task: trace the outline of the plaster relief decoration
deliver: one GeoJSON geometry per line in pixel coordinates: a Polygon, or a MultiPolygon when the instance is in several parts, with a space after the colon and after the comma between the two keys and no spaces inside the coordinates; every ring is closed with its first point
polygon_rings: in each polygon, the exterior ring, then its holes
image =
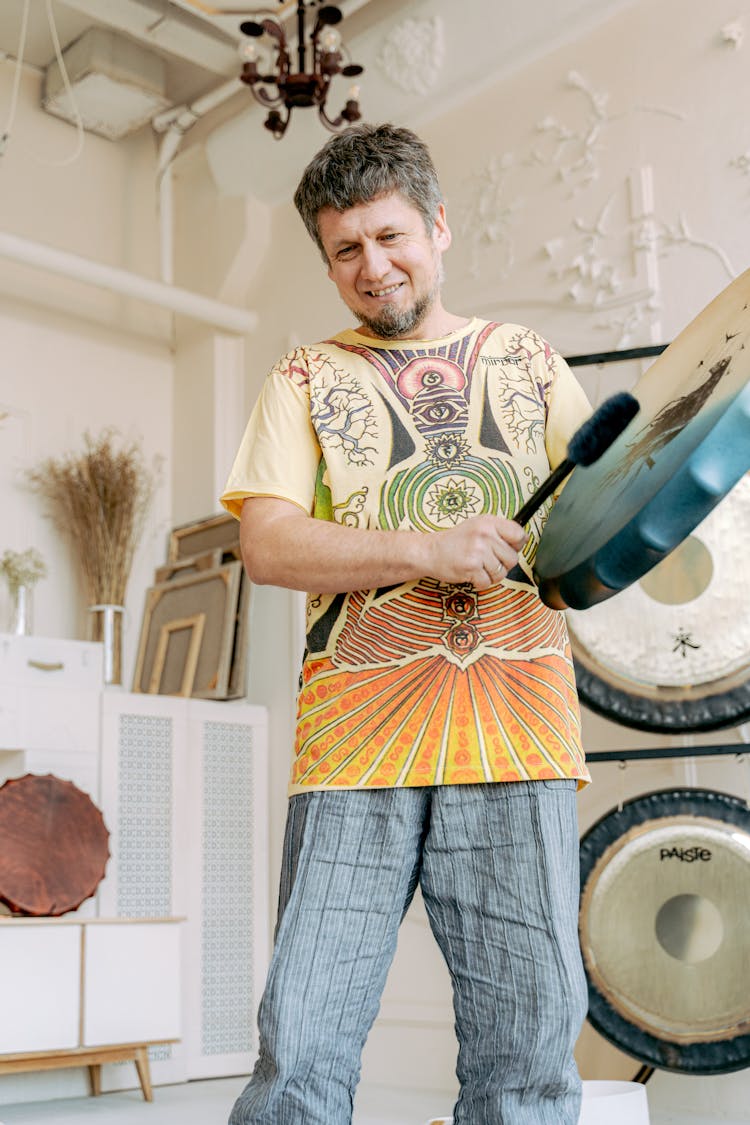
{"type": "Polygon", "coordinates": [[[498,279],[503,280],[509,276],[515,261],[512,233],[521,204],[520,197],[508,198],[508,181],[516,163],[513,153],[506,153],[499,157],[493,157],[485,167],[465,181],[470,184],[468,204],[464,207],[460,226],[461,234],[469,245],[471,253],[469,271],[472,276],[479,277],[481,250],[493,249],[493,267],[498,268],[498,279]]]}
{"type": "Polygon", "coordinates": [[[728,23],[722,27],[719,37],[721,45],[730,46],[736,49],[740,49],[743,43],[745,33],[743,24],[741,20],[737,19],[728,23]]]}
{"type": "Polygon", "coordinates": [[[567,73],[566,87],[584,100],[584,119],[576,124],[557,115],[548,115],[537,124],[537,137],[517,151],[496,156],[468,178],[461,230],[469,249],[468,275],[482,280],[482,295],[476,303],[489,310],[500,300],[507,306],[570,309],[585,315],[598,314],[592,329],[615,335],[612,346],[622,347],[643,335],[644,326],[653,341],[659,333],[658,255],[686,235],[683,230],[660,222],[661,241],[656,239],[651,169],[639,169],[630,180],[649,180],[648,188],[617,187],[605,202],[570,216],[570,227],[542,244],[539,260],[547,275],[527,297],[514,293],[508,300],[493,291],[490,305],[487,292],[509,277],[516,263],[520,211],[534,192],[550,191],[549,170],[568,188],[568,199],[578,198],[601,179],[600,157],[612,146],[604,135],[617,121],[643,111],[680,122],[686,118],[675,109],[639,104],[613,114],[609,108],[610,96],[577,71],[567,73]],[[650,243],[643,242],[641,227],[652,235],[650,243]],[[550,293],[550,277],[554,284],[550,297],[539,299],[539,293],[550,293]]]}
{"type": "Polygon", "coordinates": [[[645,105],[638,105],[615,114],[610,114],[607,110],[609,94],[596,90],[588,80],[576,71],[570,71],[567,77],[568,87],[581,93],[587,101],[587,119],[580,128],[572,128],[550,114],[538,123],[537,130],[552,139],[552,149],[547,146],[537,147],[532,150],[531,157],[535,162],[556,167],[558,177],[572,189],[572,194],[579,192],[600,178],[599,153],[604,150],[603,133],[616,121],[636,112],[643,112],[662,115],[682,121],[686,118],[680,112],[664,107],[645,105]]]}
{"type": "Polygon", "coordinates": [[[641,227],[636,234],[635,248],[649,247],[652,243],[660,256],[665,257],[676,248],[690,247],[707,252],[721,264],[729,282],[737,276],[737,272],[725,251],[716,243],[695,237],[689,229],[687,220],[682,213],[670,223],[658,219],[653,226],[641,227]]]}
{"type": "Polygon", "coordinates": [[[395,26],[384,39],[376,60],[380,68],[393,84],[406,93],[424,96],[436,87],[445,57],[444,27],[442,18],[438,15],[427,18],[407,18],[395,26]]]}
{"type": "Polygon", "coordinates": [[[750,178],[750,149],[729,161],[729,163],[731,168],[738,170],[743,175],[750,178]]]}

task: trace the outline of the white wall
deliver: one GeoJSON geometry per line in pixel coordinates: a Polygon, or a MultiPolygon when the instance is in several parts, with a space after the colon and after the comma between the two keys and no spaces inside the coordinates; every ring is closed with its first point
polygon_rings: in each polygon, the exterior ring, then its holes
{"type": "MultiPolygon", "coordinates": [[[[114,443],[140,441],[146,463],[161,462],[160,480],[129,581],[124,628],[124,683],[131,683],[145,591],[153,580],[153,568],[164,560],[171,515],[173,368],[170,319],[163,311],[0,259],[0,414],[0,494],[4,519],[0,550],[38,548],[47,563],[49,575],[34,591],[34,632],[51,636],[88,638],[90,623],[78,567],[69,543],[46,516],[43,499],[27,490],[25,472],[47,458],[82,451],[85,432],[96,438],[109,426],[115,429],[114,443]]],[[[24,70],[15,126],[1,164],[0,231],[148,276],[154,276],[158,246],[154,186],[154,144],[146,132],[117,145],[87,133],[81,157],[71,164],[49,166],[74,152],[75,129],[39,110],[40,75],[24,70]]],[[[9,105],[13,66],[0,63],[0,104],[9,105]]],[[[6,584],[0,584],[0,629],[9,627],[10,606],[6,584]]]]}

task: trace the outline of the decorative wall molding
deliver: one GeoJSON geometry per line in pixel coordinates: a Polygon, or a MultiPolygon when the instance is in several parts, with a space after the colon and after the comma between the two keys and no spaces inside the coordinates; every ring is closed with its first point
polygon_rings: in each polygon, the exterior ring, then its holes
{"type": "Polygon", "coordinates": [[[481,250],[491,247],[496,251],[493,263],[501,280],[508,276],[514,264],[514,248],[512,233],[517,221],[516,217],[522,206],[520,197],[508,198],[510,173],[517,163],[512,153],[505,153],[499,157],[492,157],[486,165],[466,181],[471,185],[469,200],[464,209],[460,227],[461,233],[471,247],[469,273],[473,276],[479,276],[481,250]]]}
{"type": "Polygon", "coordinates": [[[409,94],[425,95],[435,88],[443,65],[445,54],[444,26],[442,18],[436,15],[429,18],[407,18],[395,26],[384,39],[376,59],[381,70],[397,88],[409,94]]]}
{"type": "Polygon", "coordinates": [[[733,47],[735,49],[740,49],[743,43],[745,31],[742,20],[739,19],[729,22],[722,27],[719,36],[722,45],[733,47]]]}
{"type": "Polygon", "coordinates": [[[604,148],[602,141],[603,133],[617,120],[636,112],[663,115],[679,121],[685,121],[685,115],[668,107],[637,104],[616,114],[608,113],[609,93],[595,89],[591,83],[577,71],[570,71],[567,77],[567,86],[583,95],[587,103],[587,121],[577,129],[566,125],[553,115],[548,115],[537,124],[537,131],[551,138],[553,147],[549,152],[543,147],[532,148],[531,159],[537,163],[556,166],[558,178],[571,188],[571,193],[576,194],[600,178],[599,154],[604,148]]]}
{"type": "Polygon", "coordinates": [[[750,149],[729,161],[731,167],[737,169],[742,174],[746,176],[750,176],[750,149]]]}

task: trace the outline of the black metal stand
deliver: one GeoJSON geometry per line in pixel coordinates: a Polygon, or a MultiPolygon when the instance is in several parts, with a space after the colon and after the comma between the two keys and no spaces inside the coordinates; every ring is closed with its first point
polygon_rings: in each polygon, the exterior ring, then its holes
{"type": "Polygon", "coordinates": [[[741,743],[732,745],[704,745],[687,748],[683,747],[648,748],[640,750],[619,750],[586,752],[586,759],[587,763],[612,761],[629,762],[644,760],[722,756],[728,756],[732,755],[740,757],[750,753],[750,744],[741,743]]]}
{"type": "Polygon", "coordinates": [[[668,344],[651,345],[605,352],[565,357],[567,364],[572,367],[623,361],[635,359],[654,357],[662,353],[667,348],[668,344]]]}

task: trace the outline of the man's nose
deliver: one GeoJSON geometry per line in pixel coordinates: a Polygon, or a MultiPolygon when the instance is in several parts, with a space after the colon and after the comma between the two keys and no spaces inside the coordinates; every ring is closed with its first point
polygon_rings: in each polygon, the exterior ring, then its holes
{"type": "Polygon", "coordinates": [[[368,280],[377,281],[385,277],[390,269],[390,261],[385,250],[377,241],[365,243],[363,247],[362,266],[363,277],[368,280]]]}

